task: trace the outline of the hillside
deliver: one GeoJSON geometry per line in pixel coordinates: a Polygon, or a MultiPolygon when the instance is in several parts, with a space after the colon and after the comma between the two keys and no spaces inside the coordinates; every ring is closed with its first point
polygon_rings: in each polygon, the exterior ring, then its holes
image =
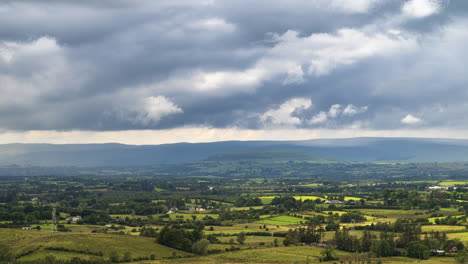
{"type": "Polygon", "coordinates": [[[73,232],[69,233],[54,233],[47,231],[27,231],[15,229],[8,229],[2,228],[0,231],[0,243],[4,243],[8,245],[12,245],[15,254],[24,256],[18,260],[29,261],[44,258],[47,254],[52,253],[61,259],[70,259],[77,256],[84,259],[100,257],[107,259],[114,252],[118,254],[122,257],[125,252],[130,252],[133,258],[149,258],[153,253],[158,259],[172,257],[174,253],[179,256],[188,256],[192,254],[174,249],[155,243],[153,238],[126,235],[78,233],[73,232]],[[62,248],[66,250],[59,250],[56,248],[62,248]]]}
{"type": "MultiPolygon", "coordinates": [[[[16,164],[21,165],[52,166],[76,166],[89,167],[112,166],[143,166],[161,164],[177,164],[203,160],[216,154],[227,152],[277,150],[300,151],[326,159],[341,161],[376,162],[384,161],[407,162],[445,162],[468,161],[468,140],[441,139],[401,138],[352,138],[348,139],[323,139],[300,141],[235,141],[204,143],[184,143],[140,146],[117,144],[77,144],[63,145],[41,144],[12,144],[0,145],[0,166],[16,164]]],[[[294,160],[294,154],[290,152],[292,156],[282,158],[294,160]]]]}
{"type": "Polygon", "coordinates": [[[225,152],[213,155],[207,158],[206,161],[244,161],[267,162],[288,162],[292,161],[307,162],[329,162],[330,160],[315,156],[303,151],[289,150],[256,150],[252,151],[241,151],[225,152]]]}

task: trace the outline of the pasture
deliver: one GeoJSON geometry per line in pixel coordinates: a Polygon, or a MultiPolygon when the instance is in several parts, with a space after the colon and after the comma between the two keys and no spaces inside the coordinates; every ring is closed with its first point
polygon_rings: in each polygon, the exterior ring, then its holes
{"type": "Polygon", "coordinates": [[[307,220],[301,218],[290,216],[274,216],[272,217],[266,218],[256,221],[256,223],[266,224],[273,225],[281,226],[288,225],[296,225],[305,223],[307,220]]]}
{"type": "Polygon", "coordinates": [[[18,260],[27,261],[42,258],[51,252],[58,257],[64,259],[69,259],[77,254],[84,258],[94,258],[101,254],[103,258],[108,258],[112,252],[116,252],[121,255],[126,252],[130,252],[133,258],[142,257],[148,257],[152,254],[155,254],[157,258],[163,258],[170,257],[174,254],[181,256],[189,256],[192,254],[167,247],[162,245],[155,243],[153,238],[149,238],[137,236],[105,234],[85,234],[70,232],[65,233],[45,231],[35,231],[12,229],[0,229],[0,243],[11,245],[16,255],[25,255],[18,260]],[[51,249],[49,248],[65,248],[68,252],[51,249]]]}

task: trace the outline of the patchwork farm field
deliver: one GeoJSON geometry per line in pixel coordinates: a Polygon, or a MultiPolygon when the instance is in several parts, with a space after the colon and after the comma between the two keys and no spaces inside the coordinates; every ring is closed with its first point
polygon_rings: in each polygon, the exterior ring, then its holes
{"type": "MultiPolygon", "coordinates": [[[[306,167],[299,171],[293,169],[294,161],[271,164],[261,168],[249,161],[242,161],[242,170],[234,162],[209,162],[206,167],[196,162],[197,170],[209,170],[202,173],[188,168],[163,167],[141,169],[138,174],[150,171],[162,176],[132,177],[128,176],[74,177],[69,186],[65,177],[16,177],[4,178],[10,185],[0,184],[0,250],[8,252],[5,256],[18,262],[41,261],[52,256],[57,259],[56,264],[71,264],[68,260],[78,258],[91,264],[114,263],[206,263],[210,264],[257,263],[285,264],[290,263],[317,263],[326,255],[334,259],[325,263],[382,263],[389,264],[410,263],[434,264],[439,263],[456,264],[454,246],[462,253],[468,245],[468,234],[466,214],[468,196],[466,190],[458,186],[461,179],[447,180],[446,176],[435,182],[456,185],[458,189],[430,190],[431,183],[417,179],[403,182],[399,176],[397,181],[373,181],[369,178],[355,181],[356,171],[365,170],[365,176],[374,164],[331,164],[320,168],[321,173],[326,173],[336,165],[341,173],[345,167],[353,171],[353,175],[345,179],[297,176],[306,171],[319,169],[319,164],[296,163],[306,167]],[[284,177],[256,177],[259,171],[271,173],[282,172],[284,177]],[[197,178],[192,175],[212,175],[221,167],[223,176],[197,178]],[[445,257],[431,256],[434,249],[440,252],[450,251],[445,257]],[[51,215],[55,210],[58,221],[56,228],[51,225],[51,215]],[[325,203],[325,200],[341,200],[336,203],[325,203]],[[382,253],[389,257],[371,258],[382,253]],[[385,244],[381,241],[392,241],[396,242],[385,244]],[[272,204],[274,197],[281,197],[272,204]]],[[[399,164],[389,164],[388,169],[393,172],[399,164]]],[[[417,166],[412,164],[409,170],[413,173],[417,166]]]]}

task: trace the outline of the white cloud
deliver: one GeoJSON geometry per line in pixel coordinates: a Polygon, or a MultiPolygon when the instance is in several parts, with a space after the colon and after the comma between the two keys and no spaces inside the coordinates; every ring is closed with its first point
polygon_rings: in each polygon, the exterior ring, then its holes
{"type": "Polygon", "coordinates": [[[195,29],[213,31],[217,31],[229,33],[235,31],[236,28],[234,24],[228,23],[223,19],[215,17],[216,18],[210,18],[206,19],[198,20],[194,22],[190,22],[188,26],[191,28],[195,29]]]}
{"type": "Polygon", "coordinates": [[[9,63],[12,59],[15,54],[14,50],[16,49],[18,44],[10,42],[4,42],[0,44],[0,60],[1,58],[4,62],[9,63]]]}
{"type": "Polygon", "coordinates": [[[13,63],[15,59],[19,60],[25,57],[35,57],[40,56],[42,57],[57,54],[55,53],[61,52],[61,48],[58,44],[54,38],[44,36],[30,42],[11,42],[7,41],[3,42],[0,42],[0,58],[9,63],[13,63]]]}
{"type": "MultiPolygon", "coordinates": [[[[19,106],[27,108],[38,102],[43,98],[49,96],[53,96],[66,90],[66,94],[71,94],[80,89],[82,84],[87,81],[88,75],[83,71],[91,71],[92,67],[86,67],[80,62],[71,61],[67,56],[66,51],[63,47],[58,44],[55,38],[46,36],[27,42],[0,42],[0,92],[2,95],[0,98],[0,107],[19,106]]],[[[44,109],[40,109],[35,112],[43,110],[44,109]]]]}
{"type": "Polygon", "coordinates": [[[290,30],[283,34],[274,38],[278,42],[256,66],[264,69],[271,75],[287,74],[290,70],[289,64],[300,65],[307,70],[305,75],[312,76],[319,76],[328,74],[335,69],[346,65],[350,65],[367,58],[375,56],[391,56],[392,54],[414,48],[416,43],[414,39],[405,36],[401,34],[397,36],[391,33],[367,32],[355,29],[345,28],[339,30],[334,34],[322,33],[312,34],[306,37],[300,37],[298,32],[290,30]]]}
{"type": "Polygon", "coordinates": [[[409,38],[402,34],[396,36],[390,33],[367,32],[355,29],[344,28],[333,34],[323,33],[300,37],[299,32],[289,30],[282,35],[274,35],[275,45],[266,52],[252,67],[242,70],[228,71],[230,70],[211,71],[200,69],[191,72],[177,73],[171,75],[165,80],[152,85],[152,89],[159,92],[171,93],[181,91],[186,91],[200,93],[208,93],[212,95],[228,95],[238,93],[247,93],[252,92],[267,81],[282,80],[282,85],[297,84],[305,82],[307,77],[327,75],[334,70],[343,66],[354,64],[369,57],[378,56],[391,56],[399,52],[414,48],[417,44],[413,38],[409,38]]]}
{"type": "Polygon", "coordinates": [[[430,16],[439,12],[441,8],[441,4],[440,0],[411,0],[409,1],[404,3],[402,7],[402,12],[406,15],[412,17],[419,18],[423,18],[429,16],[430,16]]]}
{"type": "Polygon", "coordinates": [[[329,5],[331,8],[339,10],[346,13],[365,13],[369,11],[371,7],[372,7],[376,4],[383,1],[377,0],[328,0],[324,0],[327,1],[329,5]]]}
{"type": "Polygon", "coordinates": [[[208,142],[238,140],[305,140],[317,138],[339,138],[362,137],[400,137],[445,138],[468,139],[468,136],[465,129],[428,129],[422,130],[418,129],[404,130],[370,130],[351,128],[338,130],[334,129],[301,129],[297,128],[281,129],[263,129],[255,130],[236,128],[185,127],[180,128],[159,130],[137,130],[115,131],[86,131],[82,130],[76,131],[37,130],[31,131],[0,131],[0,143],[4,144],[9,143],[43,143],[45,142],[59,144],[111,143],[134,144],[140,145],[147,144],[159,144],[185,142],[208,142]]]}
{"type": "Polygon", "coordinates": [[[331,106],[328,112],[328,116],[332,118],[336,118],[337,116],[341,114],[342,110],[342,106],[339,104],[335,104],[331,106]]]}
{"type": "Polygon", "coordinates": [[[156,124],[163,118],[170,115],[181,113],[183,113],[182,109],[164,96],[152,96],[146,98],[142,100],[142,104],[135,107],[136,116],[133,121],[144,125],[152,125],[156,124]]]}
{"type": "Polygon", "coordinates": [[[352,105],[354,104],[350,104],[346,106],[346,107],[343,111],[343,115],[352,116],[357,114],[362,113],[368,110],[368,108],[367,106],[359,107],[352,105]]]}
{"type": "Polygon", "coordinates": [[[208,72],[204,72],[194,75],[191,80],[193,84],[193,88],[198,91],[211,91],[229,88],[240,89],[248,89],[252,87],[256,86],[260,84],[263,76],[263,71],[255,69],[252,69],[244,71],[228,71],[208,72]]]}
{"type": "Polygon", "coordinates": [[[347,105],[343,110],[343,105],[339,104],[335,104],[331,106],[327,112],[321,111],[310,119],[308,123],[313,125],[317,124],[321,124],[326,122],[331,119],[339,118],[341,116],[351,116],[367,111],[368,107],[367,106],[361,107],[357,107],[352,104],[347,105]]]}
{"type": "Polygon", "coordinates": [[[312,100],[305,98],[294,98],[287,101],[282,104],[276,109],[271,109],[266,112],[260,116],[260,120],[265,123],[270,123],[276,125],[280,125],[291,126],[298,125],[302,124],[302,120],[298,117],[294,116],[295,112],[308,109],[312,107],[312,100]]]}
{"type": "Polygon", "coordinates": [[[422,122],[422,119],[421,119],[410,114],[407,115],[403,118],[401,119],[401,123],[411,125],[418,124],[422,122]]]}
{"type": "Polygon", "coordinates": [[[300,84],[304,82],[304,77],[303,79],[304,73],[301,65],[297,64],[290,64],[287,72],[287,76],[285,80],[283,81],[283,85],[294,84],[300,84]]]}
{"type": "Polygon", "coordinates": [[[328,119],[327,113],[320,111],[320,112],[311,118],[308,123],[311,124],[318,124],[326,122],[328,119]]]}
{"type": "Polygon", "coordinates": [[[160,92],[163,91],[167,93],[176,93],[181,91],[185,91],[195,93],[210,93],[210,95],[220,94],[223,95],[227,95],[238,92],[250,92],[256,89],[262,83],[265,78],[265,72],[261,69],[252,68],[244,71],[198,71],[175,75],[166,80],[150,86],[140,87],[140,88],[152,90],[160,92]]]}

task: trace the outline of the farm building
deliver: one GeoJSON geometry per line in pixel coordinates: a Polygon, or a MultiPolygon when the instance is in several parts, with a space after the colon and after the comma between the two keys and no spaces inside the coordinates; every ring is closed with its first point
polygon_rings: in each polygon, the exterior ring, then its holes
{"type": "Polygon", "coordinates": [[[67,217],[66,220],[67,221],[76,222],[82,219],[82,217],[80,216],[69,216],[71,217],[67,217]]]}
{"type": "Polygon", "coordinates": [[[337,200],[327,200],[323,203],[328,204],[345,204],[345,202],[337,200]]]}
{"type": "Polygon", "coordinates": [[[447,186],[432,186],[427,188],[430,190],[447,190],[450,188],[447,186]]]}

